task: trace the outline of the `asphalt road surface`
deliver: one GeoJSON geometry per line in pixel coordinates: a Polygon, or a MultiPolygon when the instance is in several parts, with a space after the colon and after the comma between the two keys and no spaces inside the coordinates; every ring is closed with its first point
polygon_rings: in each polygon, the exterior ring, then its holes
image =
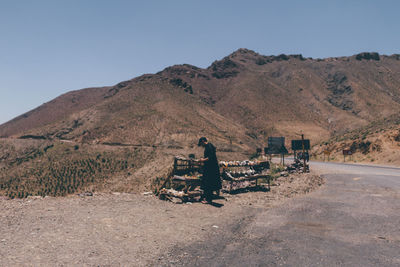
{"type": "Polygon", "coordinates": [[[226,230],[212,235],[206,240],[187,247],[175,247],[175,255],[181,252],[188,256],[178,259],[171,265],[200,266],[400,266],[400,168],[313,162],[310,167],[322,173],[326,183],[318,190],[309,194],[286,201],[283,205],[269,209],[254,209],[237,221],[224,227],[226,230]]]}

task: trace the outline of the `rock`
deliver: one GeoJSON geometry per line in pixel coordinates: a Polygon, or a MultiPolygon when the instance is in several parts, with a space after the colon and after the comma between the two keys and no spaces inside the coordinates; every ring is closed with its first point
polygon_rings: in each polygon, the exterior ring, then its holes
{"type": "Polygon", "coordinates": [[[41,199],[43,197],[39,196],[30,196],[26,197],[29,199],[33,199],[33,200],[37,199],[41,199]]]}
{"type": "Polygon", "coordinates": [[[93,196],[93,193],[91,192],[87,192],[78,194],[77,195],[81,197],[89,196],[93,196]]]}
{"type": "Polygon", "coordinates": [[[364,53],[360,53],[356,55],[356,59],[359,60],[364,60],[362,59],[369,60],[374,60],[379,61],[380,59],[380,57],[378,53],[374,52],[362,52],[364,53]]]}
{"type": "Polygon", "coordinates": [[[281,176],[286,177],[288,176],[288,172],[286,171],[284,171],[280,173],[281,176]]]}

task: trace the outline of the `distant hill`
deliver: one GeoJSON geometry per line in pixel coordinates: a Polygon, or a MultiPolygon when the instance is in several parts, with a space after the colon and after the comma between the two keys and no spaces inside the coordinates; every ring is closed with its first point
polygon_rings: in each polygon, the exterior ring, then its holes
{"type": "MultiPolygon", "coordinates": [[[[354,162],[381,163],[400,166],[400,114],[396,114],[385,118],[373,121],[367,125],[358,129],[350,131],[342,135],[332,137],[314,146],[312,152],[315,158],[322,160],[324,159],[324,151],[328,151],[330,154],[330,160],[341,161],[345,160],[342,153],[344,149],[350,150],[353,154],[351,157],[347,156],[347,161],[354,162]]],[[[324,160],[328,160],[327,155],[324,160]]]]}
{"type": "MultiPolygon", "coordinates": [[[[82,154],[82,149],[72,149],[76,145],[85,147],[95,154],[110,150],[119,155],[141,150],[141,159],[148,157],[149,161],[140,164],[133,168],[111,173],[109,177],[124,176],[127,182],[120,187],[133,190],[151,182],[138,182],[139,177],[153,177],[164,168],[173,153],[186,153],[196,149],[197,138],[207,136],[218,147],[220,152],[239,156],[266,145],[267,136],[286,136],[288,141],[302,131],[314,144],[365,126],[372,122],[400,113],[400,55],[385,56],[374,53],[363,53],[349,57],[318,59],[305,58],[299,55],[264,56],[248,49],[239,49],[230,55],[213,63],[205,69],[185,64],[169,67],[155,74],[148,74],[108,87],[83,89],[65,94],[0,126],[0,135],[2,142],[18,154],[24,146],[17,141],[53,144],[63,143],[69,150],[72,167],[82,154]],[[157,161],[165,163],[156,165],[157,161]]],[[[15,177],[21,176],[19,169],[24,165],[42,164],[56,160],[45,156],[46,152],[15,167],[3,162],[4,172],[15,173],[15,177]]],[[[14,152],[2,156],[6,160],[12,157],[14,152]]],[[[39,177],[32,174],[25,174],[32,177],[39,177]]],[[[133,161],[140,161],[137,156],[133,161]]]]}

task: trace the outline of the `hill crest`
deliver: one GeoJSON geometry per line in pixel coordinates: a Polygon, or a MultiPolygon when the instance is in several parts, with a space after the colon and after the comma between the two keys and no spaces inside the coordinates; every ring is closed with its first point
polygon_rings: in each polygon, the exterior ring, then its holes
{"type": "Polygon", "coordinates": [[[12,137],[42,132],[40,128],[65,120],[77,114],[105,104],[122,93],[129,91],[133,94],[141,94],[138,90],[147,90],[147,87],[158,86],[158,93],[163,94],[176,88],[175,94],[179,92],[190,96],[219,114],[248,128],[251,135],[259,137],[264,134],[285,134],[289,132],[287,124],[302,125],[306,128],[310,127],[325,132],[318,139],[329,137],[329,135],[344,132],[365,125],[370,119],[376,119],[377,110],[383,116],[391,115],[399,108],[400,98],[398,87],[400,79],[395,72],[399,70],[400,55],[385,56],[374,52],[364,52],[348,57],[335,57],[323,59],[306,58],[301,55],[291,55],[265,56],[248,49],[240,48],[224,58],[215,61],[208,67],[203,69],[189,64],[174,65],[154,74],[147,74],[107,87],[83,89],[67,93],[0,126],[0,137],[12,137]],[[383,108],[384,103],[392,105],[394,109],[383,108]],[[278,122],[287,125],[277,127],[278,122]],[[269,123],[261,122],[263,117],[269,123]],[[350,121],[355,126],[349,126],[350,121]],[[362,80],[369,80],[365,84],[362,80]],[[377,102],[377,95],[381,96],[377,102]]]}
{"type": "Polygon", "coordinates": [[[285,136],[288,148],[290,140],[302,132],[314,144],[330,138],[327,143],[321,143],[313,151],[317,156],[327,149],[331,149],[338,155],[342,146],[351,146],[361,153],[358,158],[365,160],[370,156],[362,153],[374,153],[374,158],[387,159],[394,163],[400,141],[397,129],[400,110],[400,61],[398,56],[383,56],[372,53],[363,53],[349,57],[318,59],[311,59],[298,55],[262,56],[251,50],[241,49],[215,62],[206,68],[200,68],[187,64],[171,66],[155,74],[148,74],[107,87],[82,89],[64,94],[53,100],[0,126],[0,184],[0,194],[23,197],[30,195],[63,195],[86,190],[137,191],[148,190],[168,172],[174,155],[186,156],[191,152],[201,156],[202,151],[196,146],[199,136],[206,136],[217,148],[219,160],[246,159],[258,148],[265,147],[269,136],[285,136]],[[371,121],[384,121],[380,135],[369,126],[371,121]],[[367,137],[355,138],[360,128],[367,137]],[[345,139],[333,138],[349,131],[345,139]],[[393,120],[385,121],[390,115],[393,120]]]}

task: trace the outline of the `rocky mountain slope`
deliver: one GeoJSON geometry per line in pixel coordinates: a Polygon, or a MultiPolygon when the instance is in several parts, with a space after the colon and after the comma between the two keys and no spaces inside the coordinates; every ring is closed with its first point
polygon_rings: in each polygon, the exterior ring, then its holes
{"type": "MultiPolygon", "coordinates": [[[[333,133],[340,133],[363,126],[369,122],[396,113],[400,110],[400,55],[382,56],[375,53],[364,53],[350,57],[319,59],[308,59],[298,55],[263,56],[246,49],[239,50],[203,69],[188,65],[178,65],[170,67],[156,74],[145,75],[110,87],[84,89],[65,94],[7,123],[0,126],[0,136],[4,137],[28,135],[41,135],[47,138],[70,139],[83,138],[89,141],[131,141],[157,143],[153,135],[159,135],[153,126],[171,133],[182,127],[186,131],[198,131],[204,128],[203,121],[218,117],[236,129],[244,129],[248,136],[258,142],[264,141],[263,137],[272,134],[285,134],[293,137],[293,131],[303,131],[308,135],[318,139],[325,138],[333,133]],[[150,133],[143,133],[150,128],[150,133]],[[155,118],[163,119],[162,123],[155,118]]],[[[232,136],[236,135],[235,131],[230,131],[232,136]]]]}
{"type": "Polygon", "coordinates": [[[328,151],[329,153],[330,160],[343,161],[344,159],[342,152],[345,149],[350,150],[353,154],[347,157],[346,161],[351,162],[355,162],[380,163],[400,166],[400,114],[396,114],[380,120],[373,121],[367,125],[358,129],[351,131],[339,136],[335,136],[325,141],[321,142],[314,147],[312,151],[314,158],[328,160],[328,156],[324,155],[324,151],[328,151]]]}
{"type": "MultiPolygon", "coordinates": [[[[67,158],[72,173],[77,172],[78,162],[84,158],[100,164],[109,157],[126,160],[126,155],[138,154],[123,166],[127,168],[110,168],[101,183],[96,180],[96,172],[77,186],[63,177],[48,190],[40,183],[28,182],[26,192],[64,194],[81,190],[90,185],[96,187],[129,190],[138,190],[151,184],[150,178],[154,178],[167,168],[173,154],[186,154],[195,151],[200,155],[201,151],[194,146],[200,136],[207,136],[218,148],[222,157],[241,157],[258,147],[265,146],[268,136],[285,135],[288,141],[303,132],[314,144],[335,135],[339,135],[365,126],[371,121],[400,113],[400,55],[384,56],[373,53],[363,53],[349,57],[318,59],[305,58],[300,55],[263,56],[247,49],[240,49],[230,55],[213,63],[206,70],[189,65],[176,65],[154,74],[148,74],[108,87],[83,89],[65,94],[0,126],[2,168],[0,174],[3,193],[11,191],[18,192],[14,185],[55,175],[24,171],[31,168],[45,168],[50,164],[67,158]],[[34,158],[27,157],[27,146],[37,150],[34,158]],[[115,154],[102,157],[108,151],[115,154]],[[55,148],[57,153],[49,154],[55,148]]],[[[71,174],[62,165],[54,167],[67,177],[71,174]]],[[[91,164],[82,169],[95,169],[91,164]]]]}

